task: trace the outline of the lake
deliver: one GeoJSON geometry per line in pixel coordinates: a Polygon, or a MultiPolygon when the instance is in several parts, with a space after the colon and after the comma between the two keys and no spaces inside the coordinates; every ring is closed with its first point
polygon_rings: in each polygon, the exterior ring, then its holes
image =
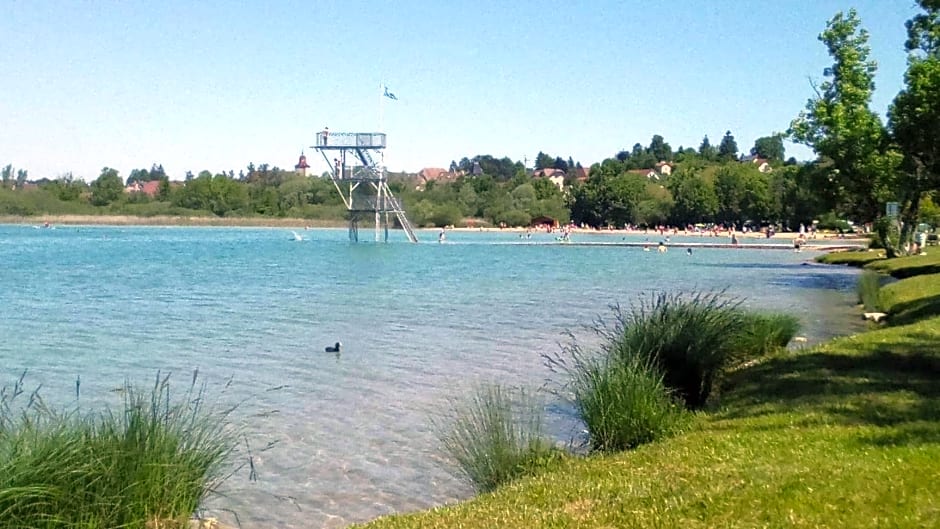
{"type": "MultiPolygon", "coordinates": [[[[812,264],[814,254],[777,250],[696,249],[691,256],[677,249],[664,254],[633,248],[555,244],[554,235],[540,233],[527,240],[516,233],[450,232],[446,244],[437,244],[437,231],[420,231],[421,244],[410,244],[395,230],[388,244],[350,243],[345,230],[298,230],[299,242],[289,230],[274,228],[107,227],[61,226],[51,229],[0,225],[0,364],[3,384],[11,385],[26,368],[26,388],[39,386],[46,401],[65,406],[75,405],[75,378],[81,377],[80,406],[121,405],[114,389],[124,382],[151,385],[157,372],[171,372],[182,393],[196,370],[219,400],[245,400],[232,417],[246,428],[258,479],[251,481],[245,468],[226,481],[224,498],[212,498],[213,514],[231,522],[233,509],[245,528],[337,527],[391,513],[411,511],[470,497],[472,490],[449,473],[429,422],[452,398],[467,393],[479,382],[498,382],[539,388],[550,375],[541,355],[557,352],[567,330],[576,332],[615,303],[628,305],[639,296],[659,291],[724,290],[749,306],[799,315],[809,344],[857,329],[854,287],[857,270],[812,264]],[[340,356],[323,352],[337,340],[344,344],[340,356]]],[[[558,405],[549,421],[558,440],[570,439],[580,428],[558,405]]],[[[644,241],[644,236],[574,235],[576,241],[644,241]]],[[[359,239],[371,239],[372,232],[364,229],[359,239]]]]}

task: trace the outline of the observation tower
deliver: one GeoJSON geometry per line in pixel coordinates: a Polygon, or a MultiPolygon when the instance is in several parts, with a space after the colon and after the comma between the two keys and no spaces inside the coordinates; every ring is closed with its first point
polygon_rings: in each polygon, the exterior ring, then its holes
{"type": "Polygon", "coordinates": [[[386,168],[375,160],[381,160],[381,151],[387,146],[385,133],[369,132],[365,133],[333,132],[325,129],[317,134],[315,149],[322,154],[327,163],[331,167],[330,178],[343,200],[349,214],[349,239],[358,242],[359,222],[374,218],[376,242],[388,239],[389,217],[394,214],[410,242],[417,242],[416,234],[399,201],[388,188],[386,168]]]}

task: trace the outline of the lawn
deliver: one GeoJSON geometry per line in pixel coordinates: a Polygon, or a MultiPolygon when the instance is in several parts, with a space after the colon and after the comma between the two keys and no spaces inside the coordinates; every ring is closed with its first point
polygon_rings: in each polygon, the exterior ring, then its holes
{"type": "Polygon", "coordinates": [[[834,251],[825,253],[816,257],[815,261],[825,264],[840,264],[861,267],[873,262],[886,259],[884,250],[860,250],[858,251],[834,251]]]}
{"type": "Polygon", "coordinates": [[[836,340],[816,348],[776,355],[732,373],[714,410],[700,415],[690,432],[620,454],[563,460],[556,468],[463,503],[416,514],[387,517],[365,525],[370,528],[563,527],[936,527],[940,518],[940,495],[935,488],[940,476],[940,321],[940,316],[908,325],[886,328],[836,340]]]}
{"type": "Polygon", "coordinates": [[[866,268],[891,275],[898,278],[904,278],[919,275],[940,273],[940,248],[934,247],[928,247],[926,255],[908,256],[875,261],[865,265],[866,268]]]}
{"type": "Polygon", "coordinates": [[[924,317],[940,313],[940,273],[934,273],[906,278],[882,287],[879,292],[879,299],[883,311],[889,314],[889,322],[893,325],[906,324],[924,317]]]}

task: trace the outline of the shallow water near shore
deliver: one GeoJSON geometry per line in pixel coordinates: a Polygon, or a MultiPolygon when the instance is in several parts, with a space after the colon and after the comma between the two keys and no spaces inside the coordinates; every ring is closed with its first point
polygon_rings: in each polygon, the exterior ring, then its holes
{"type": "MultiPolygon", "coordinates": [[[[302,241],[282,228],[104,227],[74,226],[38,230],[30,226],[0,226],[0,338],[0,384],[10,384],[27,368],[27,388],[41,384],[43,397],[53,404],[75,405],[75,378],[81,376],[81,406],[121,403],[112,390],[126,381],[150,385],[157,371],[173,373],[181,394],[196,368],[210,391],[245,402],[233,416],[245,426],[258,480],[249,481],[247,468],[235,474],[211,503],[220,519],[234,521],[230,508],[245,528],[339,527],[385,514],[421,509],[471,496],[471,488],[446,472],[428,419],[445,408],[448,398],[467,393],[478,382],[493,381],[539,387],[550,375],[540,355],[557,352],[565,330],[577,331],[616,302],[627,306],[640,295],[656,291],[724,290],[750,307],[784,311],[800,316],[809,344],[857,329],[853,269],[811,264],[813,254],[776,250],[697,249],[692,255],[676,250],[663,254],[622,247],[577,247],[555,243],[554,235],[539,233],[521,240],[518,233],[448,233],[446,243],[407,244],[401,232],[392,232],[389,244],[349,243],[345,230],[296,230],[302,241]],[[339,356],[323,351],[338,340],[344,345],[339,356]]],[[[562,414],[551,417],[553,432],[561,441],[572,437],[578,426],[562,414]]],[[[418,233],[423,241],[437,241],[437,231],[418,233]]],[[[581,240],[611,240],[599,233],[581,240]]]]}

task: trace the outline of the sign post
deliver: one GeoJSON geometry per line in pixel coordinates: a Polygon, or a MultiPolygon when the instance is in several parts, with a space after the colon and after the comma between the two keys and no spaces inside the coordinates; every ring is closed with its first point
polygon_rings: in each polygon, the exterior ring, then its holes
{"type": "Polygon", "coordinates": [[[899,210],[899,202],[886,202],[886,216],[891,217],[897,217],[899,210]]]}

